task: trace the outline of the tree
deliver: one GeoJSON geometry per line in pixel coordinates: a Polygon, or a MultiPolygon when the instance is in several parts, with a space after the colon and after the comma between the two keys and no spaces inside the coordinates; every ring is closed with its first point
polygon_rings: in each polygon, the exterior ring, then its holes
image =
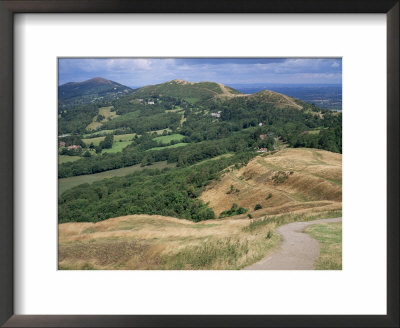
{"type": "Polygon", "coordinates": [[[114,137],[113,135],[107,135],[104,140],[100,142],[100,147],[103,149],[108,149],[112,148],[114,137]]]}
{"type": "Polygon", "coordinates": [[[105,116],[104,116],[100,114],[99,114],[96,119],[97,122],[100,122],[104,120],[105,118],[105,116]]]}

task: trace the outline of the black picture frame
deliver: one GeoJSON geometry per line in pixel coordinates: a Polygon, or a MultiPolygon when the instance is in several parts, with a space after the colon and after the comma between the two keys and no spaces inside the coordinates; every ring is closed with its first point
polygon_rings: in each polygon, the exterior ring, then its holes
{"type": "Polygon", "coordinates": [[[196,1],[174,0],[95,0],[90,1],[56,0],[0,0],[0,146],[2,150],[0,160],[0,324],[6,327],[156,327],[160,326],[191,327],[205,326],[212,327],[337,327],[399,327],[399,170],[399,0],[210,0],[196,1]],[[387,17],[387,247],[387,315],[315,315],[292,315],[288,316],[276,315],[230,316],[218,315],[208,316],[150,315],[114,316],[93,315],[14,315],[13,278],[13,210],[14,206],[13,165],[13,19],[15,13],[384,13],[387,17]]]}

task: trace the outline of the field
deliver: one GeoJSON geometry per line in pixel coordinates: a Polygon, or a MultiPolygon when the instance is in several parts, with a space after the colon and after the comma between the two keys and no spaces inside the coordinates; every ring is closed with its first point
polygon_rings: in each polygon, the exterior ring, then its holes
{"type": "Polygon", "coordinates": [[[308,227],[305,231],[309,234],[314,238],[319,241],[321,246],[320,251],[320,255],[315,264],[315,269],[320,270],[342,270],[342,223],[340,222],[338,223],[331,223],[319,224],[308,227]]]}
{"type": "Polygon", "coordinates": [[[168,144],[172,141],[178,140],[178,141],[183,139],[184,137],[183,135],[179,134],[170,134],[172,135],[162,136],[154,138],[155,141],[160,142],[164,144],[168,144]]]}
{"type": "Polygon", "coordinates": [[[116,141],[114,140],[112,147],[113,148],[107,149],[103,149],[102,152],[105,153],[115,153],[120,152],[127,146],[133,142],[129,141],[120,141],[122,142],[116,141]]]}
{"type": "Polygon", "coordinates": [[[62,155],[58,155],[58,164],[66,163],[68,162],[72,162],[80,159],[82,157],[78,156],[74,156],[62,155]]]}
{"type": "Polygon", "coordinates": [[[134,133],[129,133],[131,134],[115,135],[114,136],[114,141],[132,141],[132,139],[137,135],[134,133]]]}
{"type": "Polygon", "coordinates": [[[139,112],[138,111],[134,111],[118,116],[117,115],[114,119],[116,122],[121,121],[129,120],[130,119],[134,119],[138,117],[139,116],[139,112]]]}
{"type": "Polygon", "coordinates": [[[102,136],[100,137],[91,138],[83,139],[82,140],[88,147],[92,142],[94,146],[98,146],[102,140],[103,141],[105,138],[105,136],[102,136]]]}
{"type": "Polygon", "coordinates": [[[115,131],[111,129],[107,130],[106,128],[105,130],[101,130],[97,132],[83,134],[82,138],[91,138],[95,137],[104,136],[108,134],[111,134],[115,131]]]}
{"type": "MultiPolygon", "coordinates": [[[[325,151],[312,149],[285,149],[274,154],[258,155],[245,166],[234,170],[228,168],[221,178],[207,187],[200,197],[204,202],[209,202],[217,214],[230,208],[234,202],[248,209],[247,213],[224,218],[204,221],[196,223],[187,220],[155,215],[151,216],[142,214],[124,216],[95,223],[67,223],[59,224],[59,269],[241,269],[258,261],[268,255],[279,245],[280,239],[275,230],[278,226],[292,222],[341,216],[341,155],[325,151]],[[257,204],[262,206],[255,210],[257,204]]],[[[324,241],[332,238],[317,229],[315,238],[324,241]]],[[[333,249],[328,248],[328,253],[333,249]]]]}
{"type": "MultiPolygon", "coordinates": [[[[128,167],[107,171],[95,174],[76,176],[62,179],[58,179],[58,191],[60,196],[64,191],[84,183],[91,183],[105,179],[114,177],[123,176],[127,175],[136,171],[145,169],[146,168],[139,165],[136,165],[128,167]]],[[[152,165],[146,167],[148,168],[161,169],[167,167],[173,167],[175,164],[167,164],[167,162],[157,162],[152,165]]]]}
{"type": "Polygon", "coordinates": [[[110,106],[106,107],[103,107],[99,108],[99,110],[98,114],[93,119],[93,120],[86,128],[87,131],[94,131],[100,128],[103,124],[103,123],[115,118],[118,117],[118,116],[115,111],[111,111],[113,107],[114,106],[110,106]],[[98,120],[98,115],[100,115],[104,117],[100,122],[98,120]]]}
{"type": "Polygon", "coordinates": [[[177,143],[177,144],[161,147],[154,147],[150,149],[148,149],[148,151],[151,150],[158,150],[170,148],[175,148],[185,146],[189,144],[187,143],[177,143]]]}
{"type": "MultiPolygon", "coordinates": [[[[115,135],[114,136],[114,142],[119,142],[120,140],[124,142],[130,141],[134,138],[136,134],[134,133],[129,133],[131,134],[115,135]]],[[[94,146],[98,146],[102,140],[103,141],[105,138],[105,136],[101,136],[99,137],[81,139],[88,147],[92,142],[94,146]]]]}

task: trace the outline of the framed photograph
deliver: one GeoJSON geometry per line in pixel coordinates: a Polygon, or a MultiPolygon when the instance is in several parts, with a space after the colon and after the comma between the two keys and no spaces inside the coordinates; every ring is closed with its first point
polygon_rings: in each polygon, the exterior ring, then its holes
{"type": "Polygon", "coordinates": [[[93,1],[84,3],[65,1],[0,1],[1,42],[1,140],[3,152],[0,159],[1,205],[3,214],[0,223],[0,323],[6,327],[53,326],[95,327],[108,326],[246,326],[287,327],[314,326],[398,327],[399,323],[398,263],[399,129],[399,1],[312,1],[262,2],[242,1],[190,4],[179,1],[93,1]]]}

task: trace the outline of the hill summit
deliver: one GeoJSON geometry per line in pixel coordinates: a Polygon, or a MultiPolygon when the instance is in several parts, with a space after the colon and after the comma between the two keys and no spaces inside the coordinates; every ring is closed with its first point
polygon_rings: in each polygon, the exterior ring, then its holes
{"type": "Polygon", "coordinates": [[[96,77],[91,79],[80,82],[70,82],[62,85],[58,87],[58,98],[60,104],[73,103],[84,103],[93,102],[97,100],[112,99],[117,98],[117,95],[120,94],[129,93],[132,89],[128,87],[113,81],[100,77],[96,77]]]}
{"type": "Polygon", "coordinates": [[[239,91],[219,83],[213,82],[191,82],[181,79],[175,79],[170,81],[160,84],[146,86],[139,89],[134,92],[134,95],[141,97],[167,96],[172,97],[180,97],[191,103],[195,103],[204,100],[212,99],[217,97],[226,96],[230,97],[241,94],[239,91]]]}

